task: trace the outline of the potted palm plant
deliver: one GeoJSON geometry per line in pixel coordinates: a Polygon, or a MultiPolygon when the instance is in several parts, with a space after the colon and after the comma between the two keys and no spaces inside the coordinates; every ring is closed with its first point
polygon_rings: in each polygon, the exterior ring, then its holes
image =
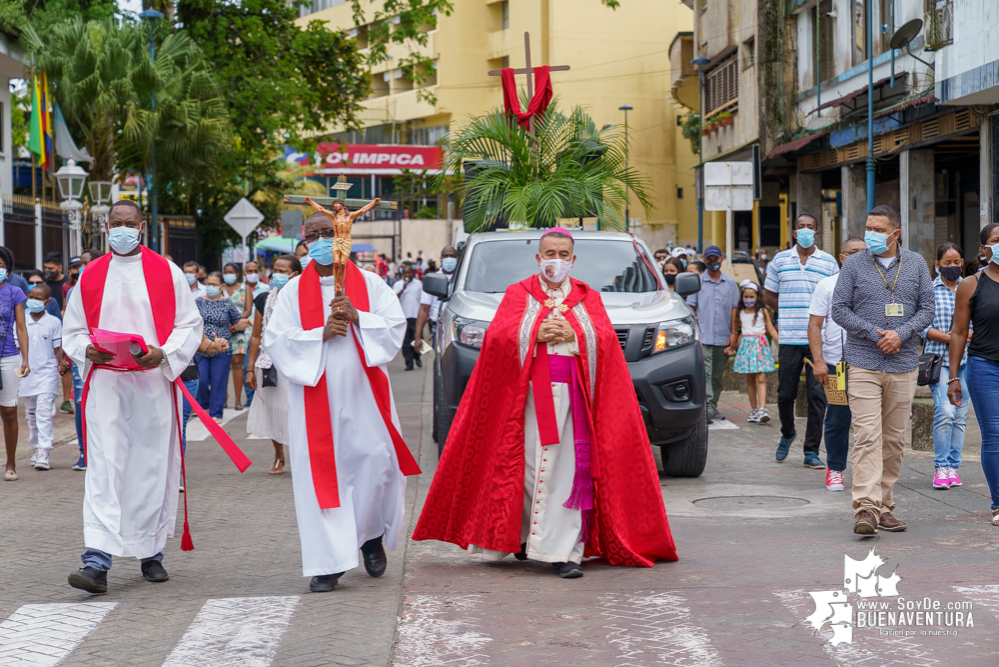
{"type": "Polygon", "coordinates": [[[598,131],[589,115],[579,106],[564,115],[553,102],[542,118],[534,118],[532,131],[521,127],[500,108],[481,116],[471,117],[468,123],[449,136],[444,167],[437,178],[439,185],[448,175],[462,174],[463,178],[456,185],[456,193],[462,204],[466,230],[470,232],[486,230],[494,226],[556,227],[561,219],[596,218],[601,228],[623,229],[626,192],[632,192],[648,215],[652,210],[647,177],[627,165],[624,129],[616,125],[598,131]]]}

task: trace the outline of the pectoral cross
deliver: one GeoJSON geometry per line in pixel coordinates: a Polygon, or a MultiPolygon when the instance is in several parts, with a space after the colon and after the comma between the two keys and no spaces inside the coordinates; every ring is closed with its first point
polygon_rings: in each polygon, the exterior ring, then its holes
{"type": "Polygon", "coordinates": [[[344,280],[352,246],[352,224],[360,216],[372,209],[389,210],[396,210],[398,205],[395,201],[383,202],[377,198],[373,200],[353,199],[346,198],[346,193],[352,185],[346,182],[345,176],[342,172],[337,182],[332,186],[336,191],[336,197],[314,197],[285,194],[284,203],[311,206],[318,212],[329,218],[334,227],[333,250],[336,295],[344,294],[344,280]],[[350,206],[358,209],[353,212],[349,211],[350,206]],[[330,205],[331,209],[324,208],[323,204],[330,205]]]}
{"type": "MultiPolygon", "coordinates": [[[[525,51],[525,68],[517,69],[512,70],[514,74],[527,74],[527,90],[528,102],[534,97],[533,80],[534,73],[537,68],[533,67],[531,62],[530,39],[529,31],[524,33],[525,51]]],[[[567,71],[572,68],[566,64],[559,66],[550,66],[549,72],[562,71],[567,71]]],[[[502,70],[489,70],[488,76],[502,76],[502,70]]],[[[529,121],[529,130],[533,132],[533,117],[529,121]]]]}

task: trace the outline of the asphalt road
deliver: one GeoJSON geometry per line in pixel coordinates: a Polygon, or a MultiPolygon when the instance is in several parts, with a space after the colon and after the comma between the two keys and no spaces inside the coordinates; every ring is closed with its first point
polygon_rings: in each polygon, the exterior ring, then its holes
{"type": "MultiPolygon", "coordinates": [[[[999,532],[989,524],[988,493],[976,452],[966,452],[962,489],[932,490],[932,455],[907,449],[896,514],[910,525],[906,532],[863,538],[853,535],[849,493],[826,492],[823,472],[801,467],[800,440],[782,465],[772,458],[778,436],[776,425],[745,424],[748,407],[745,394],[724,394],[721,409],[732,421],[710,431],[709,465],[700,479],[659,479],[681,561],[647,569],[613,568],[595,559],[585,562],[583,579],[559,580],[544,564],[506,560],[489,564],[448,544],[404,542],[390,555],[387,575],[373,580],[361,570],[350,571],[333,594],[311,594],[303,578],[290,475],[270,476],[271,445],[245,436],[245,413],[232,413],[226,426],[255,463],[241,476],[213,441],[192,439],[188,449],[188,487],[195,552],[180,552],[178,535],[165,550],[170,582],[153,585],[142,580],[136,561],[115,558],[107,596],[91,597],[66,585],[66,575],[78,567],[82,544],[81,503],[84,473],[69,470],[78,455],[73,443],[55,448],[52,472],[31,471],[22,449],[18,482],[0,484],[0,667],[11,665],[405,665],[410,667],[493,665],[989,665],[999,663],[999,586],[995,566],[999,532]],[[883,563],[869,561],[845,576],[846,556],[863,562],[872,551],[883,563]],[[932,627],[916,614],[916,602],[930,605],[932,627]],[[832,604],[817,615],[811,591],[832,604]],[[845,592],[844,577],[854,579],[859,592],[845,592]],[[823,625],[818,632],[805,620],[810,616],[823,625]]],[[[431,366],[407,374],[398,360],[392,367],[392,381],[404,434],[425,472],[407,486],[407,522],[411,530],[436,465],[436,447],[430,436],[431,366]]]]}

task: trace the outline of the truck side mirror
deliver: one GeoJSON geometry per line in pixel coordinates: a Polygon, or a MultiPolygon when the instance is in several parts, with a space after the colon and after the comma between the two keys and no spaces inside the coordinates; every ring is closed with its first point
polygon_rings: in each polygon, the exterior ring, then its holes
{"type": "Polygon", "coordinates": [[[450,283],[445,275],[438,273],[432,273],[424,276],[422,283],[424,291],[440,299],[445,301],[449,299],[449,291],[450,283]]]}
{"type": "Polygon", "coordinates": [[[700,275],[692,272],[684,272],[677,275],[674,285],[675,293],[681,297],[686,297],[692,294],[699,292],[701,288],[701,282],[700,275]]]}

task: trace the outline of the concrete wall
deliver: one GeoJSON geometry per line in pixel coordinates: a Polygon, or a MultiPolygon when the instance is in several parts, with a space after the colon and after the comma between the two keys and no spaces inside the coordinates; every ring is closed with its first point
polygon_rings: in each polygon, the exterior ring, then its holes
{"type": "Polygon", "coordinates": [[[11,120],[11,95],[8,86],[0,86],[0,105],[2,105],[2,117],[0,117],[0,138],[2,138],[2,150],[0,150],[0,195],[7,196],[13,194],[13,178],[12,167],[13,161],[16,156],[12,147],[11,120]]]}
{"type": "MultiPolygon", "coordinates": [[[[414,260],[421,250],[425,258],[439,259],[441,250],[446,246],[453,244],[454,230],[460,226],[460,221],[451,221],[439,219],[411,219],[401,221],[401,246],[396,248],[396,254],[405,257],[407,252],[411,253],[414,260]]],[[[379,254],[383,253],[392,258],[392,238],[395,228],[395,222],[390,220],[377,220],[355,224],[352,231],[355,241],[372,244],[379,254]],[[388,238],[371,239],[370,236],[384,236],[388,238]]]]}

